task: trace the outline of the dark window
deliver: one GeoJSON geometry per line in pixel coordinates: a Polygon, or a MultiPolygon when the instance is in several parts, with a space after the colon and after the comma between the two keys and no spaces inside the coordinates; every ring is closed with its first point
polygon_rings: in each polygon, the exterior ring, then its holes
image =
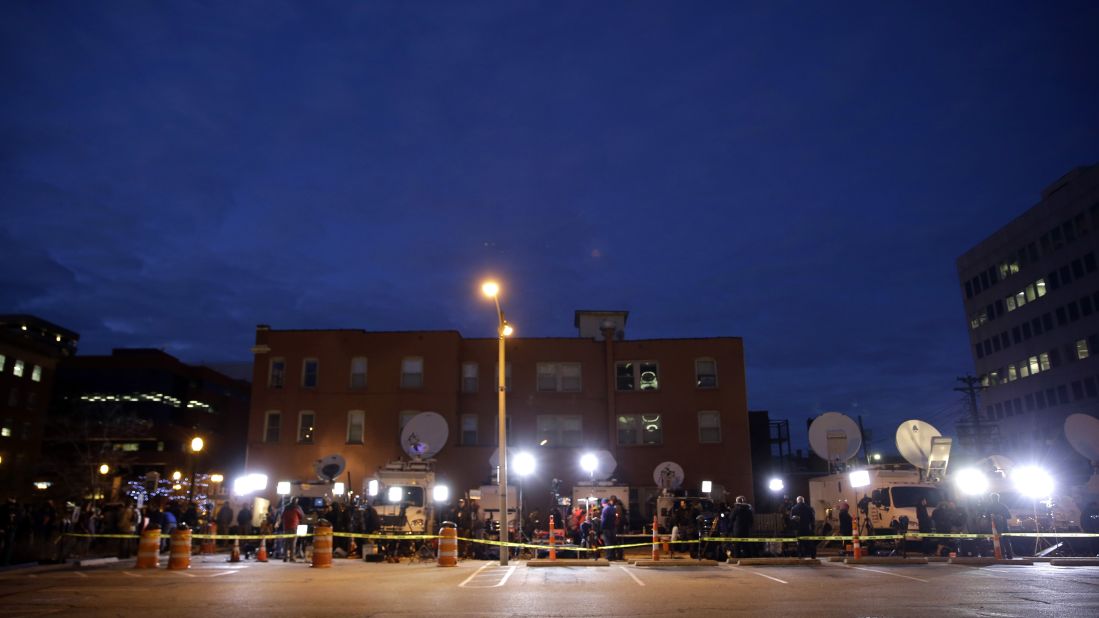
{"type": "Polygon", "coordinates": [[[998,281],[998,279],[995,265],[988,269],[988,273],[989,279],[992,284],[996,284],[998,281]]]}
{"type": "Polygon", "coordinates": [[[1040,243],[1042,251],[1044,254],[1049,252],[1051,247],[1050,239],[1048,234],[1043,234],[1040,238],[1040,243]]]}
{"type": "Polygon", "coordinates": [[[1078,258],[1077,260],[1073,260],[1071,265],[1072,267],[1073,274],[1075,278],[1081,278],[1084,276],[1084,272],[1083,263],[1078,258]]]}
{"type": "Polygon", "coordinates": [[[983,289],[980,284],[980,280],[978,276],[975,276],[971,281],[975,294],[979,294],[983,289]]]}
{"type": "Polygon", "coordinates": [[[1069,404],[1068,390],[1065,385],[1061,385],[1057,387],[1058,400],[1060,404],[1065,405],[1069,404]]]}
{"type": "Polygon", "coordinates": [[[1055,228],[1050,231],[1050,239],[1052,244],[1054,248],[1059,248],[1063,245],[1063,241],[1061,231],[1059,228],[1055,228]]]}
{"type": "Polygon", "coordinates": [[[973,294],[972,284],[968,281],[966,282],[965,283],[965,289],[966,297],[968,298],[972,298],[973,294]]]}
{"type": "Polygon", "coordinates": [[[996,418],[999,419],[1003,419],[1003,404],[998,402],[995,406],[995,410],[996,418]]]}
{"type": "Polygon", "coordinates": [[[1060,351],[1055,348],[1049,352],[1050,359],[1050,363],[1051,367],[1056,367],[1060,366],[1061,362],[1061,358],[1060,351]]]}
{"type": "Polygon", "coordinates": [[[987,289],[990,285],[988,274],[987,272],[983,272],[979,274],[982,288],[987,289]]]}
{"type": "Polygon", "coordinates": [[[1019,263],[1020,268],[1026,266],[1028,262],[1026,247],[1023,247],[1017,251],[1017,260],[1019,263]]]}
{"type": "Polygon", "coordinates": [[[1045,409],[1046,405],[1046,400],[1044,391],[1039,391],[1035,393],[1036,407],[1040,410],[1045,409]]]}
{"type": "Polygon", "coordinates": [[[1043,330],[1041,321],[1038,317],[1031,320],[1031,324],[1033,332],[1036,336],[1042,334],[1043,330]]]}
{"type": "Polygon", "coordinates": [[[1050,407],[1057,405],[1057,401],[1056,392],[1054,388],[1049,388],[1045,391],[1048,404],[1050,407]]]}
{"type": "Polygon", "coordinates": [[[1027,250],[1028,256],[1031,262],[1036,262],[1038,259],[1038,251],[1036,243],[1032,242],[1027,245],[1027,250]]]}
{"type": "Polygon", "coordinates": [[[994,416],[994,409],[992,405],[990,405],[986,407],[986,417],[991,420],[994,416]]]}
{"type": "Polygon", "coordinates": [[[1025,395],[1025,403],[1027,411],[1033,411],[1035,408],[1034,396],[1031,392],[1025,395]]]}
{"type": "Polygon", "coordinates": [[[1070,221],[1063,222],[1062,227],[1062,231],[1066,241],[1074,241],[1076,237],[1072,222],[1070,221]]]}
{"type": "Polygon", "coordinates": [[[1091,335],[1087,337],[1089,346],[1089,350],[1095,350],[1099,353],[1099,335],[1091,335]]]}
{"type": "Polygon", "coordinates": [[[1089,399],[1090,398],[1094,398],[1097,396],[1096,383],[1093,377],[1087,377],[1084,381],[1085,391],[1089,399]]]}
{"type": "Polygon", "coordinates": [[[1064,326],[1067,322],[1066,312],[1064,307],[1058,307],[1055,311],[1057,322],[1059,326],[1064,326]]]}
{"type": "Polygon", "coordinates": [[[1012,332],[1012,336],[1014,344],[1018,344],[1022,341],[1021,334],[1019,327],[1013,327],[1012,332]]]}
{"type": "Polygon", "coordinates": [[[1070,322],[1073,322],[1079,319],[1079,313],[1077,303],[1073,301],[1067,304],[1067,308],[1070,322]]]}
{"type": "Polygon", "coordinates": [[[1031,330],[1030,323],[1023,323],[1022,326],[1022,331],[1024,340],[1031,338],[1032,334],[1031,330]]]}
{"type": "Polygon", "coordinates": [[[998,316],[1002,315],[1006,313],[1005,304],[1003,299],[998,299],[995,304],[996,310],[998,316]]]}
{"type": "Polygon", "coordinates": [[[990,340],[986,339],[983,343],[983,347],[985,355],[987,355],[991,354],[991,349],[990,340]]]}
{"type": "Polygon", "coordinates": [[[1010,342],[1007,331],[1005,331],[1000,334],[1001,343],[1002,347],[1006,349],[1006,348],[1010,347],[1010,342]]]}
{"type": "Polygon", "coordinates": [[[1088,253],[1083,257],[1086,273],[1093,273],[1096,269],[1096,259],[1094,253],[1088,253]]]}
{"type": "Polygon", "coordinates": [[[1060,276],[1062,284],[1066,285],[1072,281],[1071,273],[1069,266],[1065,266],[1060,268],[1060,276]]]}
{"type": "Polygon", "coordinates": [[[979,359],[983,358],[984,354],[983,350],[983,346],[980,342],[974,346],[975,350],[975,353],[978,359],[979,359]]]}
{"type": "Polygon", "coordinates": [[[1097,292],[1092,295],[1093,302],[1093,306],[1099,307],[1099,292],[1097,292]]]}
{"type": "Polygon", "coordinates": [[[1015,414],[1021,414],[1023,410],[1022,402],[1020,398],[1015,398],[1013,401],[1013,405],[1015,414]]]}
{"type": "Polygon", "coordinates": [[[1001,350],[999,337],[993,336],[991,339],[993,350],[995,353],[1001,350]]]}
{"type": "Polygon", "coordinates": [[[1083,388],[1083,384],[1079,381],[1074,381],[1071,385],[1073,392],[1074,400],[1080,401],[1084,398],[1083,388]]]}
{"type": "Polygon", "coordinates": [[[1056,271],[1052,271],[1046,274],[1046,278],[1047,284],[1051,290],[1055,290],[1059,287],[1060,283],[1058,275],[1056,271]]]}
{"type": "Polygon", "coordinates": [[[1089,316],[1092,312],[1093,308],[1091,298],[1085,296],[1079,300],[1080,309],[1083,316],[1089,316]]]}

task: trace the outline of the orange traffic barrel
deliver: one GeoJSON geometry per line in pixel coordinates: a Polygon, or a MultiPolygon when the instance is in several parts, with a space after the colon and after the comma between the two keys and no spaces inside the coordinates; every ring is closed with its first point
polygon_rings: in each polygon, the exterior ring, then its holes
{"type": "Polygon", "coordinates": [[[182,526],[171,533],[170,542],[170,553],[169,557],[168,568],[173,570],[190,568],[192,532],[187,526],[182,526]]]}
{"type": "Polygon", "coordinates": [[[214,536],[217,534],[217,527],[216,523],[212,522],[207,524],[208,532],[207,538],[203,542],[201,546],[201,554],[206,555],[211,555],[216,553],[215,542],[214,536]]]}
{"type": "Polygon", "coordinates": [[[323,518],[316,522],[313,545],[312,567],[317,568],[329,568],[332,566],[333,536],[333,529],[331,524],[323,518]]]}
{"type": "Polygon", "coordinates": [[[158,568],[159,564],[160,529],[157,527],[145,530],[141,533],[136,564],[136,568],[158,568]]]}
{"type": "Polygon", "coordinates": [[[438,566],[449,567],[457,566],[458,562],[457,556],[458,550],[457,534],[456,525],[452,522],[447,521],[442,523],[442,526],[439,532],[438,558],[438,566]]]}

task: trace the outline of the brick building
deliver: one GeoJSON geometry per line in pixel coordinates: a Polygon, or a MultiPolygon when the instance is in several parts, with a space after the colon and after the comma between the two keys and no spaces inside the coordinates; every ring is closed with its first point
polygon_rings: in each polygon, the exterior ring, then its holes
{"type": "Polygon", "coordinates": [[[25,498],[32,490],[33,476],[41,449],[45,415],[50,406],[56,366],[59,360],[75,353],[79,335],[47,321],[28,315],[0,315],[0,493],[25,498]]]}
{"type": "MultiPolygon", "coordinates": [[[[527,505],[547,509],[551,479],[561,479],[562,494],[587,477],[578,465],[580,454],[593,449],[608,449],[618,463],[612,477],[632,488],[656,487],[652,475],[658,463],[675,460],[685,470],[684,488],[697,495],[701,480],[709,480],[738,494],[753,495],[742,340],[735,337],[629,340],[624,337],[627,312],[577,311],[574,319],[580,335],[570,338],[508,338],[507,347],[509,455],[520,449],[531,451],[539,463],[536,474],[525,481],[527,505]]],[[[403,456],[399,443],[402,425],[419,412],[432,411],[444,416],[449,426],[449,440],[437,457],[437,476],[459,492],[490,482],[494,471],[489,463],[497,444],[497,339],[465,338],[455,331],[371,332],[360,330],[279,330],[257,326],[247,465],[249,472],[261,472],[273,480],[311,480],[313,461],[332,453],[346,457],[353,491],[362,491],[362,483],[386,462],[403,456]]]]}

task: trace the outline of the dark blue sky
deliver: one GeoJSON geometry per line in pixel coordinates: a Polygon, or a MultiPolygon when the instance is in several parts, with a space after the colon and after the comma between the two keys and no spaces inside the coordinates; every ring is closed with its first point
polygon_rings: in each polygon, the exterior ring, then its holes
{"type": "Polygon", "coordinates": [[[628,309],[630,338],[741,335],[745,340],[750,405],[801,426],[806,416],[830,409],[861,415],[889,445],[897,421],[920,416],[947,429],[962,411],[953,379],[973,371],[954,263],[958,255],[1037,201],[1040,190],[1075,165],[1099,162],[1099,9],[1095,2],[369,2],[12,2],[0,4],[0,311],[34,313],[81,333],[83,354],[125,346],[158,346],[188,361],[248,360],[255,323],[282,328],[457,329],[467,336],[492,336],[495,318],[475,290],[483,274],[501,276],[506,310],[525,336],[569,336],[576,308],[628,309]]]}

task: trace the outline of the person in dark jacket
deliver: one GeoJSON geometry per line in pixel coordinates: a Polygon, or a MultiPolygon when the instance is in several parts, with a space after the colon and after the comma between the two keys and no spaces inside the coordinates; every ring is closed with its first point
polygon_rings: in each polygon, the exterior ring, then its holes
{"type": "MultiPolygon", "coordinates": [[[[951,529],[954,518],[954,514],[951,509],[949,503],[944,501],[939,503],[931,515],[935,533],[940,534],[947,534],[951,533],[951,529]]],[[[946,553],[955,551],[953,541],[947,538],[943,538],[938,541],[936,553],[946,553]]]]}
{"type": "MultiPolygon", "coordinates": [[[[849,502],[843,501],[839,503],[838,509],[839,535],[842,537],[849,537],[853,535],[854,526],[853,525],[853,517],[851,516],[849,502]]],[[[847,538],[844,538],[841,542],[841,555],[846,555],[847,538]]]]}
{"type": "MultiPolygon", "coordinates": [[[[746,538],[751,537],[754,525],[754,515],[751,505],[747,503],[745,496],[737,496],[731,514],[731,533],[734,538],[746,538]]],[[[736,558],[751,557],[752,553],[752,543],[733,542],[733,553],[736,558]]]]}
{"type": "MultiPolygon", "coordinates": [[[[613,495],[607,502],[602,511],[601,516],[601,523],[602,535],[604,546],[611,547],[617,544],[617,527],[618,523],[617,519],[618,507],[617,500],[613,495]]],[[[619,560],[623,559],[621,549],[607,549],[607,560],[619,560]]]]}
{"type": "MultiPolygon", "coordinates": [[[[927,535],[932,533],[933,529],[933,521],[931,516],[928,511],[929,506],[926,498],[921,498],[916,507],[916,511],[918,530],[921,535],[927,535]]],[[[922,550],[925,555],[929,554],[936,545],[926,537],[922,537],[921,542],[921,546],[922,550]]]]}
{"type": "MultiPolygon", "coordinates": [[[[805,500],[804,496],[798,496],[794,505],[790,511],[790,517],[793,522],[796,533],[798,537],[814,535],[815,527],[815,511],[805,500]]],[[[816,541],[808,540],[798,540],[798,556],[816,558],[816,541]]]]}
{"type": "MultiPolygon", "coordinates": [[[[996,533],[1001,534],[1008,532],[1008,521],[1011,517],[1009,509],[1001,502],[999,493],[992,493],[987,507],[987,513],[991,526],[994,526],[996,533]]],[[[1007,559],[1013,558],[1013,551],[1010,541],[1011,537],[1003,537],[1001,540],[1001,546],[1003,557],[1007,559]]]]}

